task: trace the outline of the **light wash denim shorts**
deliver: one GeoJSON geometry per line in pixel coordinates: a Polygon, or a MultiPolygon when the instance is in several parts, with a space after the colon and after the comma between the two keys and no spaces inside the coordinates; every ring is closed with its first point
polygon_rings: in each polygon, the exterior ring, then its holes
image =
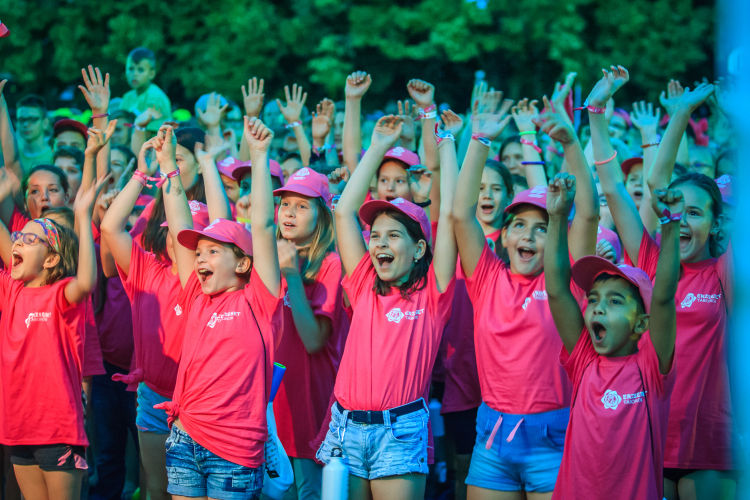
{"type": "Polygon", "coordinates": [[[369,480],[385,477],[415,473],[428,474],[428,427],[429,413],[422,399],[423,409],[398,417],[392,424],[389,410],[382,411],[384,424],[369,424],[355,422],[347,418],[350,412],[346,409],[342,413],[335,402],[332,408],[332,417],[326,437],[316,455],[317,459],[327,464],[334,448],[341,448],[344,462],[348,465],[350,474],[369,480]]]}
{"type": "Polygon", "coordinates": [[[168,490],[169,494],[191,497],[207,497],[219,500],[256,500],[260,498],[263,485],[264,467],[251,468],[230,462],[216,455],[193,440],[190,436],[174,425],[166,442],[166,461],[168,480],[168,490]]]}
{"type": "Polygon", "coordinates": [[[151,432],[159,434],[169,434],[170,430],[167,424],[167,415],[165,410],[155,409],[152,406],[171,400],[162,396],[151,389],[145,383],[141,382],[138,386],[137,391],[137,399],[138,405],[136,419],[136,427],[143,432],[151,432]]]}

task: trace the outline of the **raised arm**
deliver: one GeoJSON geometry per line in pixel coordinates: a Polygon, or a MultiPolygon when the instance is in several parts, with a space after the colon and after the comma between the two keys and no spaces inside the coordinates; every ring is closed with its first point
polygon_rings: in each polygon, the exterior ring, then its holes
{"type": "MultiPolygon", "coordinates": [[[[644,100],[639,103],[633,103],[633,110],[630,114],[631,122],[640,130],[643,153],[643,182],[645,187],[648,187],[647,183],[659,146],[658,134],[657,133],[661,110],[657,107],[655,110],[651,103],[646,104],[644,100]]],[[[651,204],[651,189],[644,189],[643,196],[639,210],[642,221],[647,231],[651,234],[655,232],[658,225],[658,220],[655,216],[651,204]]]]}
{"type": "MultiPolygon", "coordinates": [[[[110,97],[109,76],[108,72],[103,78],[100,69],[89,65],[87,74],[86,69],[81,69],[85,86],[78,85],[84,96],[92,111],[92,126],[100,130],[109,130],[108,126],[109,122],[108,108],[110,97]]],[[[84,172],[84,177],[81,184],[81,188],[85,190],[99,178],[101,178],[108,174],[110,170],[110,145],[107,140],[103,148],[100,149],[96,157],[96,173],[87,179],[84,172]]],[[[111,132],[106,135],[111,136],[111,132]]]]}
{"type": "MultiPolygon", "coordinates": [[[[671,120],[677,110],[677,105],[685,90],[678,80],[673,79],[668,82],[667,91],[662,91],[660,98],[660,103],[665,109],[671,120]]],[[[677,155],[677,161],[684,165],[689,165],[689,155],[687,134],[683,133],[679,143],[679,147],[677,155]]]]}
{"type": "Polygon", "coordinates": [[[301,160],[303,166],[309,166],[311,155],[311,146],[306,134],[304,128],[301,118],[302,111],[307,98],[307,93],[303,92],[303,88],[295,83],[292,88],[291,94],[288,86],[285,86],[286,101],[287,105],[283,106],[282,102],[278,98],[276,101],[279,108],[287,123],[287,128],[292,128],[297,142],[301,160]]]}
{"type": "Polygon", "coordinates": [[[131,151],[137,156],[138,156],[144,143],[146,142],[146,128],[151,121],[160,119],[163,115],[154,105],[150,105],[149,107],[134,119],[133,130],[131,136],[131,151]]]}
{"type": "Polygon", "coordinates": [[[209,219],[213,221],[217,218],[232,220],[232,215],[231,206],[222,183],[216,164],[216,157],[228,148],[225,142],[215,146],[211,147],[204,151],[204,146],[198,142],[195,147],[195,154],[200,164],[206,193],[206,198],[209,214],[209,219]]]}
{"type": "Polygon", "coordinates": [[[424,150],[424,165],[428,171],[432,172],[432,185],[429,198],[435,206],[431,205],[429,213],[432,221],[439,220],[440,194],[440,165],[438,155],[438,146],[434,134],[437,115],[434,99],[434,85],[421,80],[413,79],[407,85],[407,90],[416,104],[424,113],[420,112],[422,132],[421,139],[424,150]]]}
{"type": "MultiPolygon", "coordinates": [[[[530,102],[527,97],[517,103],[511,110],[513,117],[520,134],[524,161],[525,174],[529,188],[547,185],[545,169],[537,139],[536,125],[533,120],[539,116],[536,99],[530,102]]],[[[549,105],[547,109],[552,109],[549,105]]]]}
{"type": "Polygon", "coordinates": [[[345,89],[345,119],[342,143],[344,164],[353,174],[359,162],[362,147],[361,130],[361,99],[367,91],[372,81],[370,75],[362,71],[358,71],[353,73],[347,77],[345,89]]]}
{"type": "MultiPolygon", "coordinates": [[[[7,269],[12,266],[12,243],[9,231],[5,223],[0,220],[0,256],[7,269]]],[[[10,205],[12,211],[12,200],[11,195],[13,187],[11,182],[3,169],[0,169],[0,203],[10,205]]]]}
{"type": "Polygon", "coordinates": [[[389,114],[379,119],[373,132],[371,144],[356,169],[352,174],[334,212],[335,218],[337,244],[344,269],[347,275],[351,275],[368,250],[362,236],[358,218],[358,210],[362,205],[369,189],[370,182],[386,153],[396,142],[401,135],[402,122],[400,118],[389,114]]]}
{"type": "MultiPolygon", "coordinates": [[[[245,113],[248,118],[260,118],[264,101],[264,80],[254,77],[248,80],[247,89],[244,85],[241,87],[245,109],[245,113]]],[[[247,142],[244,138],[240,141],[240,154],[239,158],[243,163],[250,159],[247,142]]]]}
{"type": "MultiPolygon", "coordinates": [[[[458,257],[456,239],[453,224],[453,205],[455,188],[458,177],[458,167],[455,144],[455,140],[451,136],[436,144],[440,158],[440,203],[437,233],[434,237],[434,252],[433,267],[438,288],[441,292],[445,290],[448,284],[455,274],[456,265],[458,257]]],[[[434,131],[429,140],[435,142],[434,131]]]]}
{"type": "Polygon", "coordinates": [[[316,154],[321,154],[320,148],[325,147],[327,138],[331,130],[335,105],[330,99],[324,98],[321,102],[316,105],[316,110],[313,114],[312,125],[312,132],[313,146],[316,150],[316,154]]]}
{"type": "Polygon", "coordinates": [[[472,138],[459,174],[453,202],[453,213],[454,229],[463,271],[468,278],[472,276],[481,256],[485,243],[485,236],[476,217],[476,212],[483,169],[490,149],[489,145],[503,130],[511,119],[510,115],[483,113],[474,115],[472,122],[472,138]]]}
{"type": "MultiPolygon", "coordinates": [[[[101,151],[105,149],[114,131],[118,120],[114,120],[107,123],[107,128],[103,131],[93,126],[88,129],[88,136],[87,145],[84,154],[84,162],[82,174],[82,181],[78,192],[86,192],[91,186],[95,184],[97,179],[104,177],[98,174],[95,164],[99,161],[101,151]]],[[[108,161],[103,175],[107,175],[108,165],[108,161]]]]}
{"type": "Polygon", "coordinates": [[[253,168],[251,173],[252,177],[251,205],[250,209],[253,241],[253,267],[271,294],[278,297],[280,293],[280,272],[275,231],[274,217],[275,213],[270,170],[268,162],[268,154],[273,138],[273,131],[262,123],[259,119],[250,119],[246,118],[244,135],[247,142],[253,168]]]}
{"type": "Polygon", "coordinates": [[[681,218],[684,206],[683,194],[678,190],[656,189],[653,194],[652,206],[655,213],[662,222],[662,232],[661,245],[651,300],[650,321],[649,327],[652,342],[659,360],[659,369],[662,374],[667,374],[671,369],[676,337],[676,310],[675,301],[680,271],[679,237],[681,218]]]}
{"type": "Polygon", "coordinates": [[[208,97],[205,111],[199,108],[196,109],[196,113],[206,127],[206,136],[218,138],[222,137],[220,124],[221,125],[221,117],[228,107],[228,103],[225,103],[222,107],[221,102],[222,96],[214,92],[212,92],[208,97]]]}
{"type": "MultiPolygon", "coordinates": [[[[20,192],[22,179],[24,175],[23,166],[21,163],[19,149],[8,111],[7,103],[3,94],[3,89],[8,80],[2,80],[0,83],[0,145],[2,149],[4,164],[4,169],[7,175],[7,180],[11,183],[12,189],[12,196],[17,205],[23,206],[23,202],[24,194],[20,192]]],[[[0,217],[6,226],[9,224],[12,213],[12,205],[9,212],[5,211],[0,211],[0,217]]]]}
{"type": "Polygon", "coordinates": [[[567,219],[576,194],[576,179],[566,173],[559,173],[549,182],[547,198],[547,209],[549,216],[544,258],[545,288],[547,292],[550,308],[557,330],[568,353],[572,352],[583,330],[584,322],[579,305],[570,289],[571,275],[571,270],[568,247],[568,224],[567,219]]]}

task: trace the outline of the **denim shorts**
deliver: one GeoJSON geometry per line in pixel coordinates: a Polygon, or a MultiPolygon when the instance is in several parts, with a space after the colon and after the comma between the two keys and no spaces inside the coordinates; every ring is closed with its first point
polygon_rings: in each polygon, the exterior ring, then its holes
{"type": "Polygon", "coordinates": [[[472,456],[470,468],[466,483],[485,489],[505,491],[553,492],[562,457],[565,438],[570,411],[568,408],[537,414],[521,415],[501,413],[482,403],[477,414],[477,437],[472,456]],[[491,446],[487,450],[487,444],[491,439],[491,446]]]}
{"type": "Polygon", "coordinates": [[[168,481],[168,492],[173,495],[192,497],[207,497],[219,500],[256,500],[260,498],[263,485],[264,466],[252,468],[232,463],[216,455],[193,440],[190,436],[174,425],[166,442],[166,461],[168,481]]]}
{"type": "Polygon", "coordinates": [[[160,434],[169,434],[170,430],[167,424],[167,415],[165,410],[154,409],[153,406],[170,400],[170,398],[165,398],[148,387],[145,383],[141,382],[138,386],[137,391],[137,404],[136,427],[143,432],[150,432],[160,434]]]}
{"type": "Polygon", "coordinates": [[[327,464],[334,448],[341,448],[344,462],[348,465],[350,474],[369,480],[385,477],[415,473],[428,474],[428,426],[429,414],[426,408],[406,415],[398,416],[395,422],[391,423],[389,410],[382,411],[385,424],[372,424],[358,423],[347,419],[348,411],[340,412],[336,403],[331,409],[332,417],[326,437],[316,455],[317,460],[327,464]]]}

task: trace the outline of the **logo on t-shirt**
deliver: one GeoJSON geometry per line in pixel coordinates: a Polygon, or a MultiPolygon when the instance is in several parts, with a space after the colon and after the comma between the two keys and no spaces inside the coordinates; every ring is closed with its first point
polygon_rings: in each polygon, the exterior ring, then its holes
{"type": "Polygon", "coordinates": [[[182,310],[179,304],[177,304],[174,309],[175,312],[177,316],[181,315],[182,314],[182,310]]]}
{"type": "Polygon", "coordinates": [[[232,320],[236,317],[240,316],[240,312],[227,312],[219,314],[214,313],[206,326],[213,328],[218,322],[232,320]]]}
{"type": "Polygon", "coordinates": [[[527,297],[525,300],[523,306],[522,304],[522,309],[525,311],[527,308],[532,299],[530,298],[532,297],[527,297]]]}
{"type": "Polygon", "coordinates": [[[29,327],[31,322],[37,322],[41,321],[46,322],[52,317],[52,312],[31,312],[25,321],[27,328],[29,327]]]}
{"type": "Polygon", "coordinates": [[[527,297],[522,305],[522,309],[525,311],[530,303],[533,297],[534,300],[548,300],[548,296],[545,290],[537,290],[532,292],[532,297],[527,297]]]}
{"type": "Polygon", "coordinates": [[[604,409],[609,409],[616,410],[622,401],[622,396],[618,395],[616,391],[611,390],[607,390],[601,400],[604,405],[604,409]]]}
{"type": "Polygon", "coordinates": [[[681,308],[690,308],[695,302],[710,303],[717,303],[721,298],[722,294],[698,294],[688,293],[685,297],[681,303],[681,308]]]}
{"type": "Polygon", "coordinates": [[[201,208],[201,204],[198,200],[193,200],[189,202],[189,207],[191,211],[191,214],[194,215],[199,212],[201,208]]]}
{"type": "Polygon", "coordinates": [[[394,308],[386,314],[388,321],[398,323],[405,318],[408,320],[415,320],[418,316],[424,312],[424,308],[416,311],[410,311],[402,312],[400,308],[394,308]]]}

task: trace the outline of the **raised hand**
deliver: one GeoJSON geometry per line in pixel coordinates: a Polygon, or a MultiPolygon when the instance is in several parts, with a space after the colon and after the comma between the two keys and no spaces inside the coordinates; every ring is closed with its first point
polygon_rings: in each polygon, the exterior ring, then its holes
{"type": "Polygon", "coordinates": [[[298,252],[296,246],[291,242],[282,238],[277,241],[277,246],[279,265],[282,273],[299,272],[299,265],[298,252]]]}
{"type": "Polygon", "coordinates": [[[295,83],[292,88],[291,94],[288,86],[284,86],[286,98],[286,106],[283,106],[280,100],[276,98],[276,102],[282,114],[289,124],[299,121],[301,116],[302,110],[307,98],[307,93],[303,92],[303,88],[295,83]]]}
{"type": "Polygon", "coordinates": [[[547,211],[549,215],[555,215],[567,217],[573,204],[575,198],[576,186],[576,181],[575,177],[567,173],[558,173],[549,182],[547,194],[547,211]]]}
{"type": "Polygon", "coordinates": [[[100,221],[103,220],[109,208],[116,197],[120,191],[119,189],[113,189],[101,195],[96,203],[96,209],[98,218],[100,221]]]}
{"type": "Polygon", "coordinates": [[[145,142],[144,142],[139,153],[138,160],[138,170],[150,177],[154,176],[155,173],[159,166],[156,160],[155,142],[155,138],[153,138],[145,142]]]}
{"type": "Polygon", "coordinates": [[[255,151],[260,152],[269,152],[274,135],[273,131],[269,128],[258,118],[251,118],[245,117],[244,122],[245,137],[248,147],[251,152],[255,151]]]}
{"type": "Polygon", "coordinates": [[[107,113],[110,98],[109,77],[108,72],[103,79],[99,68],[94,68],[89,64],[87,73],[86,69],[81,69],[85,86],[78,87],[82,92],[94,115],[107,113]]]}
{"type": "Polygon", "coordinates": [[[136,117],[134,121],[134,126],[141,128],[145,128],[152,120],[156,120],[160,119],[163,115],[154,105],[150,105],[147,109],[136,117]]]}
{"type": "Polygon", "coordinates": [[[90,218],[92,215],[95,202],[105,187],[109,185],[109,180],[113,173],[110,173],[99,179],[86,190],[81,189],[77,195],[74,204],[74,210],[76,218],[81,217],[90,218]]]}
{"type": "Polygon", "coordinates": [[[248,193],[238,199],[236,205],[237,218],[240,219],[250,220],[250,213],[251,205],[250,194],[248,193]]]}
{"type": "Polygon", "coordinates": [[[670,117],[674,115],[678,103],[684,92],[684,89],[678,80],[671,79],[668,83],[667,92],[663,91],[660,95],[660,103],[665,109],[667,113],[670,117]]]}
{"type": "MultiPolygon", "coordinates": [[[[532,120],[540,115],[537,106],[538,100],[533,100],[529,102],[529,98],[525,98],[519,101],[516,106],[512,107],[511,113],[520,132],[531,131],[536,131],[536,126],[532,120]]],[[[549,101],[545,100],[545,103],[550,110],[549,101]]]]}
{"type": "Polygon", "coordinates": [[[403,125],[401,137],[404,141],[409,142],[415,139],[416,131],[414,123],[416,118],[415,111],[418,115],[418,109],[416,106],[412,106],[408,100],[403,102],[399,100],[398,103],[398,108],[399,116],[403,121],[403,125]]]}
{"type": "Polygon", "coordinates": [[[472,117],[472,133],[486,138],[491,141],[500,135],[509,122],[512,117],[509,115],[502,114],[481,113],[472,117]]]}
{"type": "Polygon", "coordinates": [[[661,112],[661,110],[657,107],[655,111],[652,103],[646,103],[644,100],[639,103],[637,102],[633,103],[633,110],[630,114],[631,121],[635,127],[639,129],[642,133],[655,134],[658,128],[661,112]]]}
{"type": "Polygon", "coordinates": [[[388,150],[395,144],[401,135],[403,126],[403,121],[401,117],[392,115],[388,115],[380,118],[376,124],[372,134],[371,147],[375,146],[388,150]]]}
{"type": "Polygon", "coordinates": [[[413,200],[416,203],[423,203],[429,200],[429,196],[433,181],[431,172],[421,165],[410,166],[408,170],[409,185],[413,200]]]}
{"type": "Polygon", "coordinates": [[[207,128],[219,128],[222,116],[228,107],[228,101],[221,107],[221,95],[214,92],[212,92],[209,96],[207,101],[206,110],[204,111],[199,108],[196,111],[198,116],[207,128]]]}
{"type": "Polygon", "coordinates": [[[596,249],[596,255],[616,264],[617,262],[615,261],[616,257],[615,249],[611,243],[605,239],[603,239],[597,242],[596,249]]]}
{"type": "Polygon", "coordinates": [[[682,214],[684,209],[684,198],[682,192],[676,189],[657,189],[653,191],[651,203],[654,211],[658,218],[669,217],[674,216],[678,214],[682,214]]]}
{"type": "Polygon", "coordinates": [[[588,105],[598,108],[605,108],[608,100],[624,85],[629,81],[629,74],[627,69],[622,66],[611,66],[611,71],[602,68],[603,76],[596,84],[587,98],[588,105]]]}
{"type": "Polygon", "coordinates": [[[332,100],[326,98],[317,104],[312,123],[312,136],[314,140],[317,139],[319,143],[323,144],[330,131],[332,124],[335,105],[332,100]]]}
{"type": "Polygon", "coordinates": [[[434,86],[427,82],[417,79],[413,79],[408,82],[407,87],[410,96],[419,108],[425,109],[434,103],[434,86]]]}
{"type": "Polygon", "coordinates": [[[214,146],[205,152],[203,143],[195,143],[195,155],[197,160],[202,164],[208,162],[214,162],[217,156],[223,152],[224,152],[231,146],[225,142],[214,146]]]}
{"type": "Polygon", "coordinates": [[[363,71],[357,71],[348,76],[346,81],[345,92],[346,98],[362,98],[369,88],[372,82],[371,76],[363,71]]]}
{"type": "Polygon", "coordinates": [[[556,84],[551,99],[551,103],[553,104],[555,112],[559,113],[563,112],[565,100],[570,92],[573,84],[577,76],[577,72],[571,72],[566,75],[565,81],[562,85],[559,81],[556,84]]]}
{"type": "Polygon", "coordinates": [[[162,125],[154,139],[154,148],[156,152],[156,158],[160,165],[164,165],[175,162],[176,144],[176,137],[173,128],[169,125],[162,125]]]}
{"type": "Polygon", "coordinates": [[[5,86],[8,81],[9,80],[5,79],[1,81],[0,82],[0,99],[4,99],[3,92],[3,90],[5,86]]]}
{"type": "Polygon", "coordinates": [[[108,123],[107,129],[103,132],[95,127],[90,127],[88,130],[88,136],[87,145],[84,153],[89,156],[96,156],[101,149],[108,143],[114,131],[118,120],[113,120],[108,123]]]}
{"type": "Polygon", "coordinates": [[[332,184],[339,184],[343,182],[345,183],[348,182],[350,175],[349,169],[345,165],[344,167],[340,167],[333,170],[328,176],[329,182],[332,184]]]}
{"type": "Polygon", "coordinates": [[[244,85],[241,88],[244,102],[245,112],[248,117],[260,117],[264,102],[264,92],[263,94],[264,83],[263,79],[258,80],[257,77],[254,77],[248,81],[247,89],[244,85]]]}
{"type": "MultiPolygon", "coordinates": [[[[539,117],[533,118],[533,123],[539,126],[542,132],[546,134],[551,138],[559,142],[564,145],[571,144],[577,140],[575,132],[572,128],[565,120],[561,119],[560,115],[555,113],[548,112],[539,117]]],[[[544,99],[545,107],[550,110],[549,103],[545,95],[544,99]]]]}
{"type": "Polygon", "coordinates": [[[683,94],[678,101],[676,109],[687,109],[691,114],[712,95],[714,94],[715,88],[714,84],[702,83],[692,91],[688,88],[686,88],[683,94]]]}
{"type": "Polygon", "coordinates": [[[443,126],[443,130],[452,134],[456,136],[460,133],[463,128],[463,119],[458,115],[449,109],[442,112],[441,117],[441,121],[443,126]]]}

